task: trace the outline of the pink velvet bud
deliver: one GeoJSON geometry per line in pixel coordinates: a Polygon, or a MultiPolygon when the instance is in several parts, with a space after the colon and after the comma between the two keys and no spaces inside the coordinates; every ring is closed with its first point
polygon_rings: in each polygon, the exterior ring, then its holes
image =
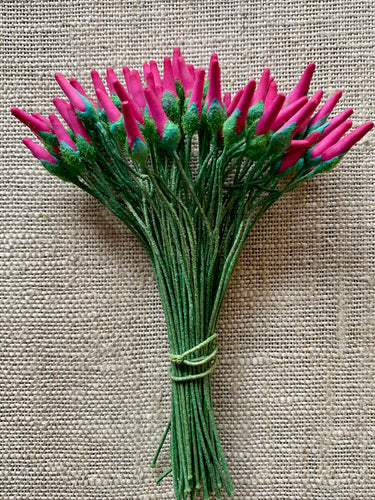
{"type": "Polygon", "coordinates": [[[184,90],[185,96],[186,97],[188,97],[189,92],[193,87],[194,81],[183,58],[179,57],[177,60],[181,82],[184,90]]]}
{"type": "Polygon", "coordinates": [[[79,82],[75,78],[71,77],[69,80],[70,83],[72,87],[76,90],[83,96],[89,100],[94,106],[96,106],[95,103],[92,98],[89,97],[79,82]]]}
{"type": "Polygon", "coordinates": [[[194,68],[193,64],[188,64],[187,67],[190,74],[194,81],[195,78],[195,76],[196,70],[194,68]]]}
{"type": "Polygon", "coordinates": [[[150,72],[152,71],[148,71],[147,73],[146,71],[145,81],[147,86],[156,94],[156,90],[155,81],[152,73],[150,72]]]}
{"type": "Polygon", "coordinates": [[[50,122],[48,118],[44,117],[44,116],[37,113],[32,113],[32,116],[45,123],[48,125],[50,125],[50,122]]]}
{"type": "Polygon", "coordinates": [[[146,61],[143,65],[143,71],[144,79],[146,82],[146,75],[151,72],[149,64],[146,61]]]}
{"type": "Polygon", "coordinates": [[[15,107],[11,108],[11,113],[19,120],[30,128],[36,135],[40,132],[47,132],[51,133],[52,131],[49,125],[35,117],[18,108],[15,107]]]}
{"type": "Polygon", "coordinates": [[[298,125],[297,126],[294,133],[295,135],[296,132],[305,121],[308,120],[318,105],[318,101],[311,99],[293,116],[281,127],[282,129],[286,127],[292,123],[296,123],[298,125]]]}
{"type": "Polygon", "coordinates": [[[147,107],[150,114],[155,123],[158,133],[161,139],[163,136],[164,128],[166,123],[168,119],[162,107],[160,102],[157,98],[153,91],[148,86],[144,90],[147,102],[147,107]]]}
{"type": "Polygon", "coordinates": [[[286,94],[280,93],[267,107],[264,113],[258,122],[256,128],[256,135],[261,135],[267,133],[270,129],[274,121],[281,109],[285,100],[286,94]]]}
{"type": "Polygon", "coordinates": [[[115,93],[114,87],[114,83],[117,79],[117,77],[114,71],[111,67],[108,67],[106,73],[106,80],[109,91],[110,94],[115,93]]]}
{"type": "Polygon", "coordinates": [[[224,94],[223,101],[224,104],[225,106],[227,110],[229,106],[231,101],[231,94],[230,92],[227,92],[224,94]]]}
{"type": "Polygon", "coordinates": [[[347,120],[334,129],[312,149],[311,156],[313,158],[320,156],[323,152],[334,144],[351,128],[352,124],[352,120],[347,120]]]}
{"type": "Polygon", "coordinates": [[[56,97],[52,99],[55,106],[63,118],[71,129],[75,135],[81,135],[90,145],[91,143],[90,139],[87,133],[82,124],[75,113],[73,106],[62,99],[56,97]]]}
{"type": "Polygon", "coordinates": [[[39,160],[43,160],[53,164],[57,164],[56,158],[47,151],[42,147],[33,141],[26,137],[24,139],[23,137],[23,142],[30,150],[34,157],[38,158],[39,160]]]}
{"type": "Polygon", "coordinates": [[[270,69],[266,68],[263,72],[260,79],[258,86],[255,92],[252,100],[252,104],[254,104],[260,101],[264,101],[268,90],[270,78],[270,69]]]}
{"type": "Polygon", "coordinates": [[[344,137],[338,142],[326,150],[321,156],[321,162],[327,161],[342,154],[346,152],[357,142],[366,134],[373,128],[374,124],[371,122],[366,122],[352,131],[348,135],[344,137]]]}
{"type": "Polygon", "coordinates": [[[164,59],[164,63],[163,84],[163,92],[170,91],[174,97],[177,97],[177,95],[174,78],[173,72],[172,65],[170,58],[166,56],[164,59]]]}
{"type": "Polygon", "coordinates": [[[109,120],[113,123],[117,121],[120,117],[121,113],[117,107],[111,100],[108,96],[107,93],[102,92],[100,89],[96,89],[97,98],[105,112],[109,120]]]}
{"type": "Polygon", "coordinates": [[[128,104],[132,114],[139,123],[143,124],[144,122],[143,114],[134,102],[126,90],[121,83],[117,80],[114,84],[114,89],[119,98],[121,102],[128,102],[128,104]]]}
{"type": "Polygon", "coordinates": [[[75,143],[74,143],[62,124],[58,118],[55,114],[51,113],[49,116],[54,132],[60,144],[63,141],[71,147],[72,149],[77,150],[75,143]]]}
{"type": "Polygon", "coordinates": [[[306,116],[304,120],[299,124],[294,133],[295,134],[297,134],[305,130],[313,113],[314,113],[320,102],[323,94],[323,90],[319,90],[312,96],[311,101],[315,103],[310,112],[308,116],[306,116]]]}
{"type": "Polygon", "coordinates": [[[265,109],[276,99],[277,95],[277,86],[275,82],[273,81],[271,81],[266,95],[264,104],[265,108],[265,109]]]}
{"type": "Polygon", "coordinates": [[[332,119],[328,122],[329,124],[324,129],[322,133],[322,139],[326,136],[339,125],[345,121],[348,117],[352,115],[353,111],[353,109],[351,108],[347,108],[332,119]]]}
{"type": "Polygon", "coordinates": [[[315,63],[313,62],[307,66],[298,83],[294,89],[289,94],[286,101],[290,104],[296,101],[300,98],[304,96],[308,91],[311,81],[315,68],[315,63]]]}
{"type": "Polygon", "coordinates": [[[162,83],[158,67],[156,61],[152,60],[151,59],[149,66],[154,78],[155,84],[156,85],[162,85],[162,83]]]}
{"type": "Polygon", "coordinates": [[[74,108],[82,112],[86,110],[84,103],[76,91],[65,77],[60,73],[55,73],[55,78],[60,87],[64,93],[68,98],[74,108]]]}
{"type": "Polygon", "coordinates": [[[195,102],[198,112],[199,116],[201,115],[202,103],[204,86],[205,70],[203,69],[197,69],[194,83],[190,97],[188,108],[195,102]]]}
{"type": "Polygon", "coordinates": [[[309,127],[310,127],[319,121],[323,118],[329,115],[332,111],[341,97],[342,96],[342,92],[343,91],[339,90],[332,96],[331,96],[318,112],[317,112],[315,116],[313,116],[309,123],[309,127]]]}
{"type": "Polygon", "coordinates": [[[310,146],[309,141],[305,140],[299,140],[297,145],[292,145],[291,149],[285,156],[282,161],[278,170],[278,173],[281,173],[296,163],[303,155],[307,151],[310,146]]]}
{"type": "Polygon", "coordinates": [[[127,89],[129,92],[130,86],[130,69],[127,67],[123,67],[123,73],[127,89]]]}
{"type": "Polygon", "coordinates": [[[173,50],[172,64],[174,79],[181,81],[181,78],[179,69],[178,58],[183,56],[182,55],[180,49],[177,47],[176,46],[173,50]]]}
{"type": "MultiPolygon", "coordinates": [[[[96,89],[100,89],[101,91],[105,93],[107,92],[103,82],[100,77],[99,73],[95,70],[93,69],[91,72],[91,76],[95,92],[96,94],[96,89]]],[[[99,109],[103,109],[102,108],[99,102],[98,101],[98,105],[99,109]]]]}
{"type": "Polygon", "coordinates": [[[227,109],[227,116],[230,116],[236,108],[243,94],[244,90],[245,89],[239,89],[233,98],[229,105],[227,109]]]}
{"type": "Polygon", "coordinates": [[[124,124],[127,136],[127,140],[130,148],[133,149],[134,142],[137,137],[144,142],[144,140],[140,131],[138,125],[132,112],[128,102],[124,101],[126,102],[122,102],[122,112],[124,120],[124,124]]]}
{"type": "Polygon", "coordinates": [[[139,107],[143,110],[145,109],[146,103],[142,84],[138,70],[133,70],[130,72],[129,79],[130,87],[129,91],[134,100],[138,107],[139,107]]]}
{"type": "Polygon", "coordinates": [[[275,130],[282,126],[286,122],[300,110],[308,101],[308,97],[303,97],[291,104],[283,108],[279,113],[272,125],[271,130],[275,130]]]}
{"type": "Polygon", "coordinates": [[[207,95],[207,109],[209,109],[214,99],[216,99],[219,103],[222,107],[221,89],[220,74],[220,68],[217,56],[215,57],[213,56],[217,54],[212,54],[209,69],[209,74],[210,76],[209,81],[209,85],[207,95]]]}
{"type": "Polygon", "coordinates": [[[217,61],[218,63],[218,57],[216,53],[212,53],[211,58],[210,56],[210,61],[208,73],[208,80],[212,79],[211,78],[211,67],[214,61],[217,61]]]}
{"type": "Polygon", "coordinates": [[[256,84],[255,80],[251,80],[244,88],[243,93],[236,107],[236,108],[240,113],[236,125],[236,134],[239,134],[243,130],[251,103],[253,95],[255,90],[256,84]]]}

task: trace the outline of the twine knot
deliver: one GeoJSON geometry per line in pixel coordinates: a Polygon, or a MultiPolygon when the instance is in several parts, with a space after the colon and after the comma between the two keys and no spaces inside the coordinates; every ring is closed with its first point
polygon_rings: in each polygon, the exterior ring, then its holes
{"type": "Polygon", "coordinates": [[[173,381],[178,382],[182,382],[194,380],[205,377],[211,373],[217,364],[217,353],[219,348],[219,344],[216,344],[210,354],[191,359],[186,359],[189,355],[198,351],[217,338],[217,334],[216,333],[211,336],[199,344],[181,354],[167,353],[172,365],[168,370],[168,374],[173,381]],[[183,364],[189,367],[199,367],[205,365],[210,362],[210,366],[204,371],[200,373],[191,373],[187,375],[177,375],[172,372],[173,365],[181,365],[183,364]]]}

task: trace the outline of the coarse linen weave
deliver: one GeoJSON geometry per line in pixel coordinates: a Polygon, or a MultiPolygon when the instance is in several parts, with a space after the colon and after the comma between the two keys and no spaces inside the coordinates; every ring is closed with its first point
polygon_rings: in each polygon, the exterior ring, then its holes
{"type": "MultiPolygon", "coordinates": [[[[64,97],[52,75],[58,71],[91,89],[90,70],[95,67],[103,76],[108,65],[120,74],[124,65],[141,70],[144,62],[154,58],[158,64],[179,45],[187,62],[207,68],[211,52],[217,52],[222,70],[223,90],[234,91],[269,66],[280,91],[290,92],[309,62],[318,63],[311,90],[325,89],[325,99],[338,89],[344,90],[336,112],[352,106],[354,127],[375,117],[374,76],[375,4],[373,0],[216,1],[2,0],[0,60],[1,96],[1,166],[0,419],[0,499],[117,499],[174,499],[170,475],[157,487],[154,479],[168,467],[168,448],[163,449],[156,471],[149,466],[169,416],[170,406],[166,329],[155,280],[145,252],[125,226],[87,194],[49,175],[20,142],[28,130],[9,114],[11,105],[47,115],[54,110],[52,97],[64,97]]],[[[375,234],[375,186],[374,135],[373,131],[350,152],[333,172],[317,177],[293,193],[282,197],[266,214],[249,238],[228,292],[219,323],[220,359],[212,377],[216,421],[235,489],[234,499],[284,500],[371,500],[375,498],[375,350],[374,346],[375,234]]]]}

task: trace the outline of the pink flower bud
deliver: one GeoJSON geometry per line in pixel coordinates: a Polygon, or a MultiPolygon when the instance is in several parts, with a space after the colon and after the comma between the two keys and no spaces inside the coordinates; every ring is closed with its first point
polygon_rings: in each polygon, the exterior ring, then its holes
{"type": "Polygon", "coordinates": [[[93,99],[88,96],[83,88],[79,82],[75,78],[71,77],[69,80],[70,83],[72,87],[76,90],[82,95],[88,99],[94,106],[96,106],[94,101],[93,100],[93,99]]]}
{"type": "Polygon", "coordinates": [[[205,69],[197,69],[194,83],[190,97],[188,108],[194,103],[195,103],[198,111],[199,117],[201,114],[202,103],[204,86],[205,69]]]}
{"type": "Polygon", "coordinates": [[[229,106],[231,101],[231,94],[230,92],[227,92],[224,94],[223,101],[224,104],[225,106],[227,110],[229,106]]]}
{"type": "Polygon", "coordinates": [[[297,129],[299,129],[303,123],[305,123],[310,117],[318,105],[318,101],[313,99],[312,99],[306,103],[300,110],[285,123],[281,128],[285,128],[286,127],[292,123],[296,123],[297,125],[294,135],[296,134],[297,129]]]}
{"type": "Polygon", "coordinates": [[[26,137],[24,139],[23,137],[23,142],[30,150],[34,157],[38,158],[39,160],[43,160],[53,164],[56,164],[57,162],[56,158],[47,151],[42,147],[33,141],[26,137]]]}
{"type": "Polygon", "coordinates": [[[311,81],[315,68],[315,63],[313,62],[307,66],[298,83],[296,86],[287,97],[286,101],[290,104],[296,101],[300,98],[304,96],[307,92],[309,88],[311,81]]]}
{"type": "Polygon", "coordinates": [[[168,119],[162,107],[160,102],[157,98],[153,91],[148,86],[144,90],[147,102],[147,106],[150,114],[155,123],[158,133],[161,139],[163,136],[164,128],[166,123],[168,119]]]}
{"type": "Polygon", "coordinates": [[[270,129],[276,117],[280,111],[286,98],[285,94],[281,93],[267,106],[267,108],[257,124],[256,129],[256,134],[261,135],[267,133],[270,129]]]}
{"type": "Polygon", "coordinates": [[[281,173],[296,163],[302,156],[307,150],[310,146],[309,141],[305,140],[301,140],[297,141],[291,141],[293,142],[297,142],[300,144],[292,144],[291,150],[286,154],[282,161],[278,170],[278,173],[281,173]]]}
{"type": "Polygon", "coordinates": [[[177,47],[176,46],[173,50],[172,64],[174,79],[181,81],[181,79],[178,62],[178,58],[183,56],[182,55],[180,49],[177,47]]]}
{"type": "Polygon", "coordinates": [[[244,90],[245,89],[239,89],[233,98],[229,105],[227,109],[227,116],[230,116],[236,108],[243,94],[244,90]]]}
{"type": "Polygon", "coordinates": [[[122,102],[122,112],[124,120],[124,124],[127,136],[127,140],[130,148],[133,149],[134,142],[137,137],[141,139],[144,143],[144,140],[140,131],[137,123],[132,112],[128,102],[124,101],[126,102],[122,102]]]}
{"type": "Polygon", "coordinates": [[[312,97],[310,101],[316,103],[312,107],[308,115],[301,122],[297,127],[294,133],[295,134],[297,134],[303,132],[307,126],[310,119],[312,115],[318,106],[321,100],[323,94],[323,90],[318,90],[312,97]]]}
{"type": "Polygon", "coordinates": [[[252,99],[252,103],[250,104],[254,104],[260,101],[264,101],[268,90],[270,77],[270,68],[265,68],[262,74],[257,88],[252,99]]]}
{"type": "Polygon", "coordinates": [[[96,92],[98,100],[103,108],[109,120],[113,123],[117,121],[120,117],[121,113],[117,107],[111,100],[108,96],[107,93],[102,92],[100,89],[96,89],[96,92]]]}
{"type": "Polygon", "coordinates": [[[184,60],[181,56],[177,60],[182,85],[184,90],[185,96],[187,98],[190,90],[193,88],[194,80],[194,78],[192,77],[184,60]]]}
{"type": "Polygon", "coordinates": [[[208,73],[208,80],[212,79],[211,78],[211,67],[215,60],[216,61],[218,62],[218,57],[216,53],[212,53],[211,57],[210,58],[209,68],[208,73]]]}
{"type": "Polygon", "coordinates": [[[309,127],[310,127],[321,120],[323,118],[329,115],[332,111],[341,97],[342,96],[342,92],[343,91],[339,90],[332,96],[331,96],[318,112],[317,112],[315,116],[313,116],[309,123],[309,127]]]}
{"type": "Polygon", "coordinates": [[[128,91],[130,91],[130,69],[127,67],[123,67],[123,73],[126,85],[128,91]]]}
{"type": "Polygon", "coordinates": [[[345,121],[353,112],[353,108],[347,108],[347,109],[341,112],[328,122],[329,123],[324,129],[322,133],[322,139],[326,136],[339,125],[345,121]]]}
{"type": "Polygon", "coordinates": [[[87,133],[82,124],[75,113],[73,106],[62,99],[55,97],[52,101],[62,117],[64,119],[75,135],[81,135],[90,145],[91,143],[90,139],[87,133]]]}
{"type": "Polygon", "coordinates": [[[156,61],[152,60],[150,62],[150,69],[153,75],[155,83],[155,85],[162,85],[162,83],[158,67],[156,61]]]}
{"type": "Polygon", "coordinates": [[[52,133],[50,126],[43,121],[33,116],[18,108],[14,107],[11,109],[11,113],[19,120],[30,128],[32,132],[34,132],[37,136],[39,132],[47,132],[52,133]]]}
{"type": "Polygon", "coordinates": [[[326,150],[321,156],[321,162],[327,161],[346,152],[357,142],[366,134],[373,128],[374,124],[371,122],[366,122],[352,131],[338,142],[326,150]]]}
{"type": "Polygon", "coordinates": [[[86,110],[84,103],[76,91],[65,77],[60,73],[55,73],[55,78],[62,90],[68,98],[74,108],[82,112],[86,110]]]}
{"type": "Polygon", "coordinates": [[[119,98],[121,102],[128,102],[132,114],[139,123],[143,124],[144,120],[143,115],[139,108],[136,105],[126,90],[121,83],[117,80],[114,84],[114,89],[119,98]]]}
{"type": "Polygon", "coordinates": [[[210,76],[209,81],[209,85],[207,95],[207,109],[209,109],[214,99],[217,99],[221,107],[222,106],[221,91],[220,72],[220,68],[217,57],[213,57],[214,53],[211,58],[209,69],[209,74],[210,76]]]}
{"type": "Polygon", "coordinates": [[[172,64],[170,58],[166,56],[164,59],[164,63],[163,84],[163,92],[170,91],[174,97],[177,97],[177,95],[174,78],[172,67],[172,64]]]}
{"type": "Polygon", "coordinates": [[[111,67],[108,67],[106,73],[106,80],[107,84],[110,94],[115,93],[114,88],[114,83],[117,79],[117,77],[114,71],[111,67]]]}
{"type": "MultiPolygon", "coordinates": [[[[107,92],[103,82],[100,77],[99,73],[97,71],[93,69],[91,72],[91,76],[95,92],[96,94],[96,90],[99,89],[103,92],[105,93],[107,92]]],[[[98,101],[98,105],[99,109],[103,109],[102,108],[99,102],[98,101]]]]}
{"type": "Polygon", "coordinates": [[[282,126],[286,122],[300,110],[308,101],[308,97],[303,97],[293,103],[288,105],[281,110],[275,119],[274,123],[272,125],[271,130],[275,130],[282,126]]]}
{"type": "Polygon", "coordinates": [[[48,125],[50,125],[50,122],[48,118],[44,117],[44,116],[37,113],[32,113],[32,116],[45,123],[48,125]]]}
{"type": "Polygon", "coordinates": [[[49,116],[54,132],[60,144],[63,141],[71,147],[72,149],[77,150],[75,143],[74,143],[62,124],[56,115],[51,113],[49,116]]]}
{"type": "Polygon", "coordinates": [[[138,107],[139,107],[143,110],[145,109],[146,103],[144,95],[143,88],[139,73],[137,70],[133,70],[130,72],[129,79],[130,87],[129,91],[134,100],[138,107]]]}
{"type": "Polygon", "coordinates": [[[275,82],[273,81],[271,81],[268,89],[267,96],[266,94],[264,105],[265,105],[265,109],[276,99],[277,95],[277,86],[275,82]]]}
{"type": "Polygon", "coordinates": [[[334,144],[351,128],[352,124],[352,120],[347,120],[334,129],[312,149],[311,156],[313,158],[320,156],[323,152],[334,144]]]}
{"type": "Polygon", "coordinates": [[[236,134],[240,133],[244,127],[249,109],[250,107],[256,84],[255,80],[251,80],[245,87],[242,95],[236,107],[236,109],[240,111],[236,126],[236,134]]]}

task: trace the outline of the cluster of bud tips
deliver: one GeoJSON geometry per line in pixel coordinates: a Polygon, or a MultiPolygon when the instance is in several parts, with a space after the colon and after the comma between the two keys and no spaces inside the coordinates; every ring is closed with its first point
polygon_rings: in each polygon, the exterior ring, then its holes
{"type": "Polygon", "coordinates": [[[274,160],[274,176],[283,175],[292,171],[298,176],[325,171],[333,167],[344,154],[374,126],[368,121],[347,134],[353,123],[349,118],[353,111],[350,107],[332,118],[331,114],[342,94],[340,90],[335,93],[319,108],[324,91],[319,90],[308,99],[307,95],[315,66],[314,62],[308,65],[298,83],[288,95],[279,92],[269,69],[264,70],[258,83],[253,79],[233,96],[228,92],[222,95],[218,55],[212,54],[207,75],[204,69],[186,63],[179,49],[175,47],[172,59],[164,57],[163,78],[154,60],[143,65],[144,85],[138,71],[123,67],[123,79],[117,76],[112,68],[107,68],[105,84],[95,69],[90,72],[96,97],[90,97],[76,79],[67,80],[61,73],[55,73],[56,80],[68,99],[54,98],[53,103],[66,124],[52,112],[47,118],[36,113],[30,114],[17,108],[12,108],[13,115],[26,124],[42,143],[43,147],[28,138],[23,139],[24,143],[49,171],[68,181],[79,175],[80,156],[90,155],[90,149],[94,149],[101,126],[105,127],[116,141],[122,140],[133,160],[144,164],[153,149],[162,148],[173,154],[185,138],[196,134],[203,135],[220,147],[232,148],[237,145],[245,148],[245,156],[256,160],[263,155],[274,160]]]}

